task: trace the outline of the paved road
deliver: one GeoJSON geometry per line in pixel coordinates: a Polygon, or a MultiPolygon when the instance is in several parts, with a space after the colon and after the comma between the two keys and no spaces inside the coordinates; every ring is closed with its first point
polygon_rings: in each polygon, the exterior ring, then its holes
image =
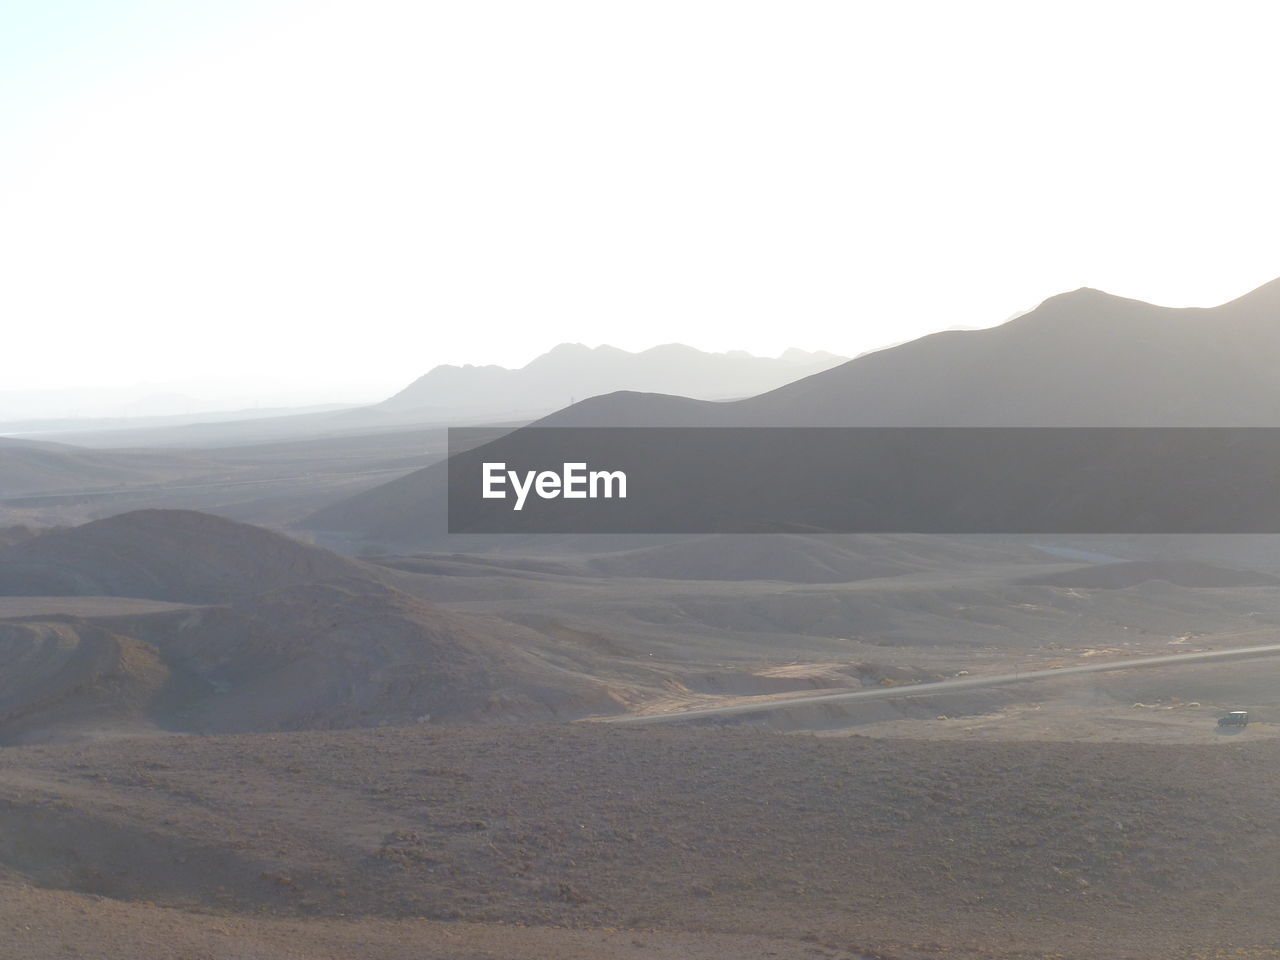
{"type": "Polygon", "coordinates": [[[759,713],[787,709],[803,705],[921,697],[1009,684],[1029,682],[1078,674],[1221,660],[1280,655],[1280,643],[1231,649],[1156,656],[1052,669],[1046,669],[991,676],[957,678],[942,681],[857,691],[829,693],[650,715],[601,718],[601,722],[636,725],[675,723],[695,719],[759,713]]]}

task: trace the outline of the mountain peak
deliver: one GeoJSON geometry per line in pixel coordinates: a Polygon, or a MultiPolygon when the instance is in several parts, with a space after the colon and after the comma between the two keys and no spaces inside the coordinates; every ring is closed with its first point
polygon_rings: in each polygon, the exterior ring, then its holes
{"type": "Polygon", "coordinates": [[[1042,302],[1041,307],[1051,304],[1059,304],[1077,307],[1084,305],[1123,300],[1127,298],[1119,297],[1096,288],[1083,286],[1074,290],[1058,294],[1049,298],[1042,302]]]}
{"type": "Polygon", "coordinates": [[[1127,314],[1145,309],[1155,310],[1160,309],[1144,301],[1119,296],[1091,287],[1081,287],[1048,298],[1028,312],[1016,316],[1005,323],[990,329],[999,330],[1010,326],[1020,329],[1048,324],[1056,326],[1065,324],[1070,329],[1096,322],[1111,324],[1122,313],[1127,314]]]}
{"type": "Polygon", "coordinates": [[[563,342],[551,348],[544,356],[557,356],[578,355],[592,352],[591,349],[584,344],[576,342],[563,342]]]}

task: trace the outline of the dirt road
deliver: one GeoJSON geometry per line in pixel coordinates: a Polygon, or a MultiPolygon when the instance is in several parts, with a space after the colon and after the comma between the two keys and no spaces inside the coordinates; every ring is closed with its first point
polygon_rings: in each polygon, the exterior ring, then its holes
{"type": "Polygon", "coordinates": [[[718,707],[703,708],[659,714],[598,718],[598,722],[634,725],[669,724],[698,719],[760,713],[813,704],[922,697],[1082,674],[1232,659],[1280,655],[1280,643],[1259,646],[1148,657],[987,676],[957,678],[935,682],[844,692],[827,693],[803,696],[785,696],[772,700],[755,699],[751,702],[718,707]]]}

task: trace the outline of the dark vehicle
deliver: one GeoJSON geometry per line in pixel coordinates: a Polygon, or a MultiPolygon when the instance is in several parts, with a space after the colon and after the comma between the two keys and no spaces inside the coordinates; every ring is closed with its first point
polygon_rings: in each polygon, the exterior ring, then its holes
{"type": "Polygon", "coordinates": [[[1241,711],[1232,711],[1225,715],[1219,718],[1217,722],[1219,726],[1246,726],[1248,722],[1248,715],[1247,711],[1239,710],[1241,711]]]}

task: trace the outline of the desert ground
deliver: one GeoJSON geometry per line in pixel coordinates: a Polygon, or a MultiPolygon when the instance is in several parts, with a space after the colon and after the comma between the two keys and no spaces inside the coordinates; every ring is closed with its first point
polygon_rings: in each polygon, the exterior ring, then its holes
{"type": "Polygon", "coordinates": [[[1270,571],[1198,560],[1090,562],[1022,542],[933,538],[800,538],[679,541],[624,550],[346,557],[263,528],[191,511],[148,510],[51,530],[11,529],[0,557],[0,956],[17,958],[528,957],[1280,957],[1270,906],[1277,896],[1274,766],[1280,758],[1280,655],[1055,675],[1056,670],[1191,652],[1217,654],[1275,643],[1280,604],[1270,571]],[[1216,717],[1242,707],[1254,718],[1242,731],[1219,728],[1216,717]],[[745,708],[681,723],[680,712],[745,708]],[[874,700],[805,701],[865,690],[874,700]],[[618,724],[676,713],[669,726],[618,724]],[[1038,678],[986,685],[1015,670],[1038,678]]]}
{"type": "Polygon", "coordinates": [[[5,918],[27,957],[85,948],[81,923],[52,932],[68,916],[114,932],[82,956],[172,955],[171,929],[199,956],[271,955],[293,927],[325,957],[366,935],[371,956],[552,955],[731,956],[1184,956],[1268,956],[1276,952],[1271,906],[1276,894],[1273,770],[1280,744],[1247,733],[1228,744],[955,742],[853,737],[832,739],[737,729],[622,730],[601,725],[514,726],[504,725],[233,736],[142,738],[70,746],[10,748],[0,755],[4,869],[22,877],[13,894],[33,912],[5,918]],[[240,931],[263,953],[219,953],[219,943],[246,950],[240,931]]]}
{"type": "Polygon", "coordinates": [[[429,535],[413,543],[316,527],[331,505],[395,502],[439,455],[439,429],[369,429],[241,442],[223,426],[217,443],[193,444],[191,429],[117,437],[98,446],[23,442],[0,445],[0,936],[0,957],[16,960],[210,958],[857,958],[1279,958],[1275,763],[1280,759],[1280,655],[1264,648],[1280,643],[1280,548],[1271,537],[770,536],[493,538],[429,535]],[[1220,728],[1216,718],[1235,708],[1251,712],[1247,728],[1220,728]],[[1180,653],[1226,658],[1144,663],[1180,653]]]}

